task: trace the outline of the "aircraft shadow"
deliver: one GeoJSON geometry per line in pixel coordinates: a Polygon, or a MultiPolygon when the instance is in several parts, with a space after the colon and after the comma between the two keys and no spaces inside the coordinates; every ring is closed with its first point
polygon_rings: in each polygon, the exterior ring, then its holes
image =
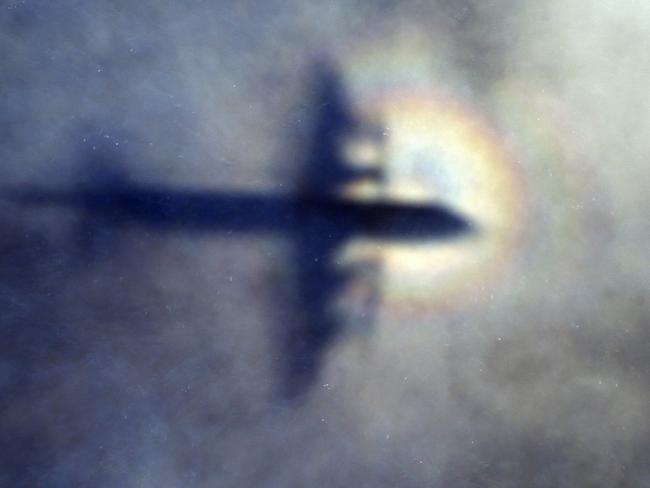
{"type": "Polygon", "coordinates": [[[77,240],[80,253],[89,258],[110,248],[110,243],[123,227],[140,228],[162,232],[249,234],[260,236],[271,233],[286,235],[292,241],[296,282],[297,319],[282,328],[276,336],[283,363],[279,367],[281,397],[291,400],[302,398],[319,376],[324,354],[340,335],[342,326],[331,310],[332,299],[350,277],[337,263],[337,255],[343,244],[357,236],[403,240],[442,239],[461,235],[472,230],[471,222],[441,205],[417,205],[392,202],[358,202],[336,196],[336,192],[343,184],[376,171],[351,169],[342,158],[339,148],[341,139],[359,127],[352,115],[336,70],[328,63],[316,66],[312,105],[315,111],[313,131],[307,143],[298,192],[287,195],[269,195],[228,191],[193,191],[130,182],[119,155],[108,150],[97,150],[86,156],[84,182],[64,192],[25,187],[7,190],[8,197],[20,204],[34,206],[62,206],[77,209],[82,215],[77,240]]]}

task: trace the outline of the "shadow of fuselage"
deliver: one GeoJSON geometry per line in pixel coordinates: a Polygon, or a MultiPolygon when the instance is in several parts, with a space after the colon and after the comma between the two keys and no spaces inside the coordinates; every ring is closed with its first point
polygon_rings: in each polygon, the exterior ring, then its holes
{"type": "Polygon", "coordinates": [[[420,205],[386,201],[355,201],[337,196],[336,192],[343,184],[360,177],[376,177],[376,170],[351,170],[342,158],[338,146],[342,137],[356,129],[356,122],[350,113],[336,72],[329,64],[317,68],[314,98],[315,121],[303,167],[300,191],[287,195],[269,195],[228,191],[185,191],[174,188],[130,183],[122,173],[101,170],[101,165],[112,164],[118,169],[123,162],[118,160],[88,161],[90,167],[95,166],[93,181],[67,191],[52,191],[40,188],[21,188],[9,190],[9,197],[18,203],[36,206],[62,206],[80,210],[88,223],[79,239],[83,246],[107,229],[115,232],[122,228],[136,226],[158,231],[181,231],[187,233],[265,234],[277,232],[288,237],[295,245],[297,317],[277,335],[283,357],[281,387],[283,397],[290,399],[301,397],[318,376],[323,354],[340,333],[341,324],[330,311],[329,302],[349,277],[336,262],[337,253],[344,243],[359,236],[384,240],[415,241],[450,238],[467,232],[472,228],[467,220],[441,205],[420,205]]]}

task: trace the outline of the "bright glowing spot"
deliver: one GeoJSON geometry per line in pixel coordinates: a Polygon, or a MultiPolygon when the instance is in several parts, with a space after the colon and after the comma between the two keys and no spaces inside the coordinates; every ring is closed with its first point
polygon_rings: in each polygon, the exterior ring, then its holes
{"type": "Polygon", "coordinates": [[[410,52],[403,57],[410,63],[384,63],[375,55],[351,57],[343,67],[353,88],[356,108],[368,124],[385,128],[382,142],[368,145],[359,143],[348,148],[350,158],[369,164],[380,164],[385,170],[385,180],[381,183],[367,181],[348,189],[348,193],[363,198],[379,196],[396,200],[440,203],[469,219],[479,230],[474,236],[412,244],[383,244],[380,249],[372,242],[358,244],[348,251],[348,259],[373,254],[384,266],[383,301],[392,308],[408,307],[410,312],[481,300],[489,296],[485,287],[503,275],[515,259],[528,221],[528,204],[520,167],[502,139],[479,114],[438,87],[435,78],[424,68],[427,62],[416,62],[416,53],[410,52]],[[405,72],[419,75],[406,77],[405,72]]]}

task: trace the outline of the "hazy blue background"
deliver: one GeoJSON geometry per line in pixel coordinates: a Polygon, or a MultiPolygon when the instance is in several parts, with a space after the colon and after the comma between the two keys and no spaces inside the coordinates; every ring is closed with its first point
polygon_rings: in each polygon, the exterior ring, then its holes
{"type": "Polygon", "coordinates": [[[91,260],[81,255],[73,240],[81,216],[63,209],[25,209],[8,202],[0,202],[0,452],[1,486],[361,486],[650,487],[650,429],[647,218],[648,180],[650,6],[637,1],[368,1],[26,1],[4,1],[0,6],[0,178],[3,185],[40,184],[59,189],[80,182],[79,167],[98,151],[123,164],[135,181],[195,187],[282,191],[292,188],[301,131],[313,110],[304,95],[313,61],[320,55],[336,56],[354,46],[386,43],[406,32],[417,32],[445,62],[447,79],[499,127],[515,127],[506,137],[519,147],[533,147],[526,161],[525,193],[532,195],[540,222],[509,280],[484,291],[493,298],[448,309],[418,310],[416,316],[384,304],[370,334],[352,335],[330,351],[321,381],[304,404],[289,407],[274,400],[278,355],[274,338],[280,325],[295,320],[291,268],[285,240],[224,236],[159,235],[136,229],[108,236],[91,260]],[[552,146],[523,138],[502,93],[515,94],[530,110],[531,127],[557,127],[552,146]],[[395,333],[395,324],[412,320],[408,333],[395,333]]]}

